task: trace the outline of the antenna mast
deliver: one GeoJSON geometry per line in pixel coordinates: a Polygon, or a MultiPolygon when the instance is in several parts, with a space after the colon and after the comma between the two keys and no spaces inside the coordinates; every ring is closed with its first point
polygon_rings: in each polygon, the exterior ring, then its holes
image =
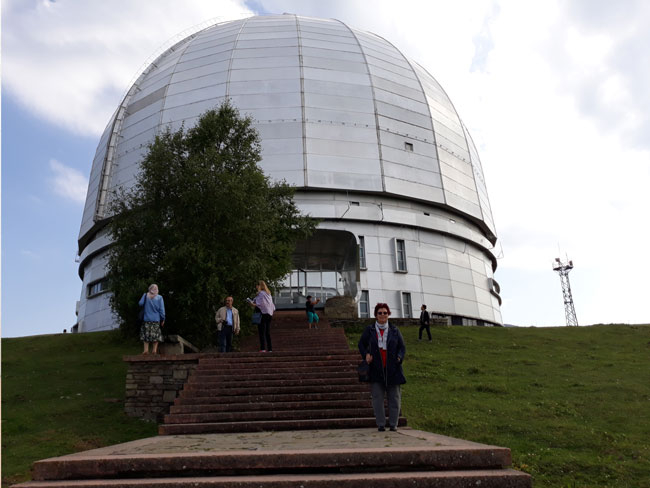
{"type": "Polygon", "coordinates": [[[566,323],[567,326],[578,326],[577,318],[572,297],[568,274],[573,268],[573,263],[570,259],[563,263],[560,258],[555,258],[553,265],[553,270],[557,272],[560,276],[565,309],[566,323]]]}

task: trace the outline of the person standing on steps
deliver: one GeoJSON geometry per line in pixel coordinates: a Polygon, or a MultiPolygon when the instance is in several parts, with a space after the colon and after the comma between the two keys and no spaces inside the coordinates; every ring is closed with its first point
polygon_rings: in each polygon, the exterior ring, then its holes
{"type": "Polygon", "coordinates": [[[426,330],[428,337],[428,339],[431,343],[432,339],[430,328],[430,317],[428,311],[425,309],[427,308],[424,303],[421,307],[420,321],[419,336],[418,342],[422,340],[422,334],[423,330],[426,330]]]}
{"type": "Polygon", "coordinates": [[[401,405],[401,385],[407,382],[403,373],[402,365],[405,355],[405,346],[403,338],[396,326],[389,324],[390,308],[386,303],[378,303],[374,308],[375,323],[366,327],[361,336],[358,346],[362,358],[366,360],[370,367],[369,373],[371,388],[372,403],[378,429],[381,432],[385,431],[386,419],[384,407],[384,396],[388,399],[389,422],[390,431],[396,431],[401,405]]]}
{"type": "Polygon", "coordinates": [[[218,309],[215,315],[219,336],[220,352],[231,352],[233,336],[239,334],[240,328],[240,322],[239,313],[237,309],[233,307],[233,297],[229,296],[225,300],[225,306],[218,309]]]}
{"type": "Polygon", "coordinates": [[[320,298],[319,298],[312,302],[312,295],[308,295],[306,303],[306,312],[310,329],[312,328],[312,324],[316,324],[313,327],[318,328],[319,317],[315,311],[314,307],[320,302],[320,298]]]}
{"type": "Polygon", "coordinates": [[[257,294],[253,300],[249,299],[249,303],[253,308],[258,307],[262,314],[261,321],[258,326],[258,330],[260,343],[260,352],[272,352],[272,344],[270,331],[272,316],[275,310],[275,308],[269,288],[263,280],[261,280],[256,284],[257,294]]]}
{"type": "Polygon", "coordinates": [[[165,312],[164,301],[156,284],[151,284],[148,289],[147,293],[143,294],[139,302],[139,306],[144,307],[143,323],[140,332],[140,338],[144,345],[143,354],[149,354],[149,344],[153,342],[152,354],[157,354],[159,342],[163,341],[161,329],[164,325],[165,319],[165,312]]]}

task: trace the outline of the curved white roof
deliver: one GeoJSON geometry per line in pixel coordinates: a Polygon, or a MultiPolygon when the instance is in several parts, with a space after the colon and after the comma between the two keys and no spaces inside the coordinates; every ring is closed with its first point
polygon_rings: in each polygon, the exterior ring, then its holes
{"type": "Polygon", "coordinates": [[[394,45],[377,35],[353,29],[339,21],[285,15],[256,17],[218,24],[185,38],[157,58],[134,83],[104,132],[94,159],[80,234],[80,251],[91,238],[94,225],[106,217],[106,200],[112,188],[132,185],[148,143],[165,127],[192,126],[201,114],[229,97],[242,113],[252,115],[262,140],[262,169],[272,177],[305,189],[380,192],[443,206],[470,217],[483,228],[487,237],[494,242],[495,232],[480,161],[474,144],[444,90],[426,70],[402,54],[394,45]]]}

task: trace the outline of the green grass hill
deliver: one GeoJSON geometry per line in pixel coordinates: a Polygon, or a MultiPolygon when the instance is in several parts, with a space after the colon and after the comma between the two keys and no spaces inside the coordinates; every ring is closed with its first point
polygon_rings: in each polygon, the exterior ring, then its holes
{"type": "MultiPolygon", "coordinates": [[[[404,367],[408,383],[403,388],[403,411],[411,427],[512,449],[514,467],[534,475],[534,487],[609,487],[650,488],[650,326],[609,325],[573,328],[522,328],[432,327],[433,341],[417,341],[417,327],[401,327],[408,348],[404,367]]],[[[123,415],[126,367],[121,356],[140,352],[140,344],[122,339],[116,331],[85,334],[59,334],[2,340],[2,486],[28,479],[32,461],[155,435],[157,426],[123,415]]],[[[361,328],[348,329],[349,342],[355,349],[361,328]]]]}

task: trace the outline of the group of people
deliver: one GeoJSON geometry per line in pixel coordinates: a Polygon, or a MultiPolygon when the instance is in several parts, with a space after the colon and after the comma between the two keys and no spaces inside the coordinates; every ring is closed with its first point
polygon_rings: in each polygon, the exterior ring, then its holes
{"type": "MultiPolygon", "coordinates": [[[[406,351],[404,340],[398,328],[388,320],[391,313],[389,305],[385,303],[378,303],[374,309],[375,323],[368,325],[364,330],[357,346],[362,358],[369,365],[372,404],[378,431],[382,432],[386,430],[386,417],[384,407],[385,397],[388,404],[388,429],[396,432],[401,408],[401,385],[406,382],[402,367],[406,351]]],[[[141,337],[144,344],[144,354],[149,354],[149,343],[153,344],[152,353],[157,353],[158,343],[163,340],[161,330],[164,325],[165,317],[164,302],[156,284],[152,284],[142,297],[139,303],[143,310],[141,337]]],[[[272,351],[270,328],[272,318],[275,308],[270,291],[265,282],[260,280],[256,285],[257,293],[254,299],[246,299],[255,310],[255,314],[260,314],[258,326],[260,345],[260,352],[272,351]]],[[[240,318],[238,310],[233,305],[233,296],[228,296],[225,300],[225,305],[218,309],[215,315],[215,319],[219,333],[220,352],[229,352],[232,348],[233,335],[237,335],[240,330],[240,318]]],[[[306,309],[310,330],[319,320],[313,307],[321,301],[308,295],[306,309]]],[[[429,327],[430,318],[425,305],[421,306],[419,340],[422,340],[422,332],[426,331],[431,342],[431,335],[429,327]]]]}
{"type": "MultiPolygon", "coordinates": [[[[266,283],[262,279],[256,285],[257,293],[254,299],[246,299],[250,306],[254,308],[254,322],[257,322],[260,344],[260,352],[272,352],[272,342],[270,332],[272,318],[275,308],[270,291],[266,283]]],[[[240,328],[240,320],[238,310],[232,306],[234,298],[230,296],[226,298],[224,306],[217,310],[215,315],[215,319],[219,333],[219,348],[220,352],[228,352],[232,351],[232,345],[233,335],[239,334],[240,328]]]]}
{"type": "MultiPolygon", "coordinates": [[[[162,330],[165,320],[165,312],[164,301],[156,284],[152,284],[148,287],[148,292],[144,293],[139,302],[141,309],[141,318],[140,338],[144,345],[143,354],[149,354],[150,345],[152,345],[151,354],[157,354],[159,343],[163,341],[162,330]]],[[[272,352],[272,344],[270,330],[272,317],[275,308],[270,291],[266,283],[261,280],[256,284],[257,293],[254,299],[246,299],[260,317],[258,327],[261,352],[272,352]]],[[[220,352],[231,352],[233,336],[239,334],[240,328],[240,319],[239,312],[233,305],[233,296],[228,296],[225,300],[225,304],[216,311],[215,318],[219,335],[218,339],[220,352]]]]}

